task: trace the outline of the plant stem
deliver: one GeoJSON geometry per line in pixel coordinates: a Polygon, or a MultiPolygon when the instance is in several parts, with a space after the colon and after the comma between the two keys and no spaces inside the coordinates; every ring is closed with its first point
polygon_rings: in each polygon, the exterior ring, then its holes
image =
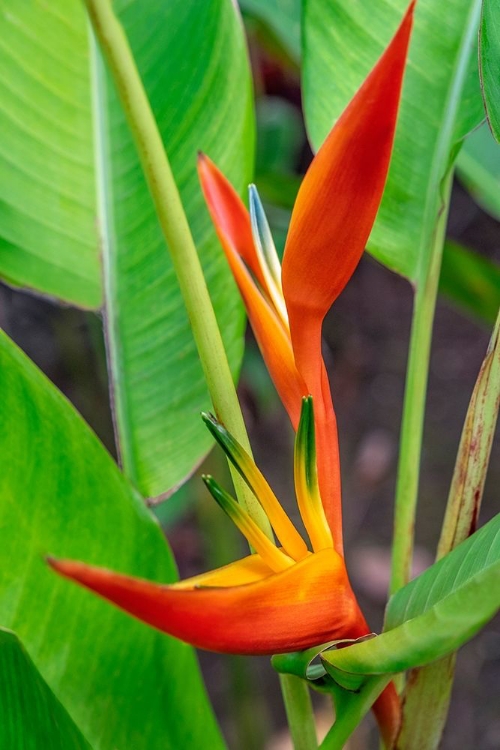
{"type": "MultiPolygon", "coordinates": [[[[111,72],[132,133],[158,217],[172,260],[186,307],[215,412],[228,429],[246,449],[250,450],[249,442],[222,340],[193,239],[182,205],[180,197],[152,110],[146,95],[131,51],[123,29],[113,12],[111,0],[84,0],[93,28],[111,72]]],[[[269,523],[260,505],[237,474],[232,472],[233,479],[239,499],[262,529],[271,537],[269,523]]]]}
{"type": "Polygon", "coordinates": [[[306,681],[292,675],[280,674],[280,681],[291,737],[293,742],[294,750],[317,750],[318,746],[314,716],[309,688],[306,681]]]}
{"type": "Polygon", "coordinates": [[[333,725],[320,746],[320,750],[342,750],[349,738],[382,691],[391,679],[389,674],[370,678],[355,694],[339,689],[335,691],[335,709],[336,717],[333,725]]]}
{"type": "Polygon", "coordinates": [[[430,255],[430,266],[423,285],[416,288],[412,324],[400,443],[400,453],[396,494],[391,579],[390,590],[391,594],[406,584],[410,577],[413,554],[415,518],[418,492],[423,429],[433,324],[439,280],[442,253],[447,221],[452,172],[443,183],[443,203],[436,223],[432,241],[433,246],[430,255]]]}

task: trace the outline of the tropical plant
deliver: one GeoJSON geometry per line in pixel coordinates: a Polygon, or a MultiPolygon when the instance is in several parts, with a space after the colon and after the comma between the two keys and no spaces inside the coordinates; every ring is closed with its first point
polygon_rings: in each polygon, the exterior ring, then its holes
{"type": "MultiPolygon", "coordinates": [[[[242,3],[272,48],[303,72],[305,119],[316,153],[299,187],[295,177],[270,169],[263,178],[264,192],[292,210],[281,264],[256,186],[250,186],[248,212],[239,195],[250,175],[254,142],[250,77],[240,19],[230,0],[120,2],[85,0],[85,10],[77,2],[7,3],[1,11],[7,76],[0,88],[0,111],[4,126],[0,274],[7,283],[54,296],[73,305],[103,310],[119,467],[71,405],[3,332],[0,337],[0,404],[3,465],[0,492],[2,546],[0,747],[185,748],[224,746],[190,645],[229,654],[270,655],[280,679],[292,740],[297,750],[342,748],[372,706],[386,748],[437,748],[444,730],[457,650],[494,616],[500,605],[500,515],[476,531],[500,399],[499,317],[466,416],[435,563],[410,582],[426,390],[435,303],[440,287],[465,309],[491,322],[500,298],[500,277],[497,266],[444,239],[453,171],[463,140],[484,118],[474,41],[480,19],[479,63],[487,116],[495,138],[500,133],[499,60],[500,18],[492,4],[454,0],[452,12],[434,0],[394,4],[306,0],[303,7],[302,62],[298,58],[299,3],[242,3]],[[396,492],[391,587],[382,634],[372,633],[351,583],[345,559],[337,422],[322,347],[323,320],[353,274],[366,247],[381,263],[412,281],[415,293],[396,492]],[[216,440],[232,470],[235,498],[210,473],[203,476],[208,491],[248,540],[250,555],[178,582],[172,554],[148,505],[165,501],[196,467],[216,440]],[[254,460],[234,384],[244,344],[240,295],[262,355],[295,433],[294,486],[306,542],[254,460]],[[336,719],[318,746],[310,690],[332,696],[336,719]],[[101,596],[95,597],[62,579],[69,578],[101,596]]],[[[494,166],[466,145],[460,169],[487,206],[494,205],[494,166]]]]}

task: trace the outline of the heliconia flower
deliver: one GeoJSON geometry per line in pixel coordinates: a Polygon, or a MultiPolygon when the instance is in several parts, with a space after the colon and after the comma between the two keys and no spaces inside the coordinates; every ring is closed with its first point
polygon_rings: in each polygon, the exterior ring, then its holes
{"type": "MultiPolygon", "coordinates": [[[[343,558],[335,549],[319,492],[313,408],[313,398],[302,398],[301,414],[295,439],[294,464],[295,489],[299,511],[310,542],[310,549],[291,521],[252,458],[216,418],[209,414],[202,415],[206,425],[261,504],[280,543],[279,548],[262,532],[249,515],[211,476],[203,476],[204,482],[214,498],[246,537],[255,552],[239,561],[201,575],[169,585],[163,585],[79,562],[50,557],[46,560],[56,572],[86,587],[148,624],[200,648],[227,653],[261,655],[300,650],[331,641],[365,636],[369,630],[350,585],[343,558]]],[[[394,736],[399,724],[399,699],[393,687],[389,686],[376,702],[374,709],[384,737],[388,743],[394,736]]]]}
{"type": "Polygon", "coordinates": [[[268,517],[281,546],[276,546],[260,529],[245,510],[210,476],[203,477],[207,487],[216,500],[245,536],[256,552],[246,558],[217,570],[170,585],[162,585],[76,562],[49,558],[49,563],[57,572],[82,584],[149,624],[198,647],[223,652],[247,654],[270,654],[303,649],[316,644],[344,637],[344,632],[366,634],[366,626],[349,583],[343,559],[335,550],[318,490],[312,397],[303,400],[302,413],[296,437],[294,465],[296,493],[299,510],[311,543],[311,551],[291,521],[258,468],[243,448],[212,415],[203,415],[206,424],[259,501],[268,517]]]}
{"type": "MultiPolygon", "coordinates": [[[[336,420],[321,350],[321,330],[324,316],[351,276],[363,252],[379,206],[389,165],[414,7],[412,2],[395,36],[334,127],[311,164],[297,196],[281,268],[255,187],[250,187],[250,215],[228,181],[205,155],[199,156],[199,172],[206,201],[271,376],[296,431],[294,467],[297,502],[311,545],[307,546],[249,455],[213,416],[204,415],[207,426],[254,493],[268,517],[281,546],[276,546],[257,526],[244,509],[210,477],[203,477],[208,489],[248,539],[255,552],[244,559],[214,571],[172,585],[161,585],[78,562],[48,558],[55,571],[84,585],[150,625],[201,648],[237,654],[269,654],[299,650],[330,641],[362,637],[370,632],[350,585],[343,557],[340,474],[336,420]]],[[[381,730],[388,745],[397,732],[400,712],[399,699],[391,684],[373,705],[381,730]]]]}
{"type": "Polygon", "coordinates": [[[354,271],[363,252],[381,200],[390,160],[414,6],[412,2],[393,39],[333,128],[312,163],[301,185],[293,211],[281,268],[255,187],[250,189],[250,215],[228,181],[205,155],[199,156],[199,173],[205,197],[222,245],[246,306],[252,327],[272,378],[295,429],[298,425],[300,397],[312,393],[315,404],[319,481],[325,510],[337,551],[343,555],[341,511],[341,492],[337,429],[328,380],[321,353],[321,330],[324,317],[354,271]]]}

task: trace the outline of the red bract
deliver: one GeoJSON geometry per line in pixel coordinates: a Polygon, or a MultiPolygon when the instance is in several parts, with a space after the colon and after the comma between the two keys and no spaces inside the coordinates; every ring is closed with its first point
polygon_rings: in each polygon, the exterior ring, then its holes
{"type": "MultiPolygon", "coordinates": [[[[380,202],[388,170],[414,7],[412,2],[391,43],[331,131],[305,176],[293,212],[281,270],[257,193],[251,187],[251,217],[226,179],[206,156],[199,155],[199,172],[204,194],[218,234],[247,309],[250,321],[271,375],[297,434],[295,450],[295,484],[299,509],[313,549],[309,550],[250,457],[216,419],[205,415],[205,422],[263,506],[282,546],[277,548],[258,528],[246,512],[209,477],[204,480],[217,501],[247,537],[257,553],[226,567],[173,585],[160,585],[71,561],[49,560],[54,570],[83,584],[151,625],[199,647],[231,653],[264,654],[299,650],[331,640],[357,638],[369,632],[349,583],[343,557],[340,474],[336,420],[321,350],[321,330],[324,317],[352,274],[364,250],[380,202]]],[[[395,735],[399,719],[399,700],[391,684],[374,706],[384,738],[388,741],[395,735]]]]}
{"type": "Polygon", "coordinates": [[[275,574],[254,554],[251,559],[236,563],[218,576],[207,579],[200,578],[188,589],[185,584],[164,586],[71,561],[50,561],[55,570],[93,590],[150,625],[201,648],[237,654],[271,654],[307,648],[330,640],[342,638],[346,628],[356,629],[358,614],[354,596],[345,597],[345,592],[349,585],[341,558],[332,550],[323,550],[275,574]],[[245,578],[240,570],[246,565],[252,575],[261,566],[265,576],[250,583],[242,583],[245,578]]]}

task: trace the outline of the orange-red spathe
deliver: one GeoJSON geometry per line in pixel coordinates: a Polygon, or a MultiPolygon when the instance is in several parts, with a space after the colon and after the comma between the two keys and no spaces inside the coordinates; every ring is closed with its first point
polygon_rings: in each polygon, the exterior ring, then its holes
{"type": "MultiPolygon", "coordinates": [[[[174,585],[161,585],[72,561],[49,559],[50,565],[59,573],[83,585],[154,627],[198,647],[214,651],[238,654],[269,654],[300,650],[331,640],[344,637],[346,632],[358,631],[364,623],[350,587],[342,558],[332,548],[310,555],[284,572],[271,574],[260,580],[237,586],[188,588],[189,581],[183,581],[179,588],[174,585]]],[[[231,566],[226,566],[225,575],[230,577],[231,566]]]]}

